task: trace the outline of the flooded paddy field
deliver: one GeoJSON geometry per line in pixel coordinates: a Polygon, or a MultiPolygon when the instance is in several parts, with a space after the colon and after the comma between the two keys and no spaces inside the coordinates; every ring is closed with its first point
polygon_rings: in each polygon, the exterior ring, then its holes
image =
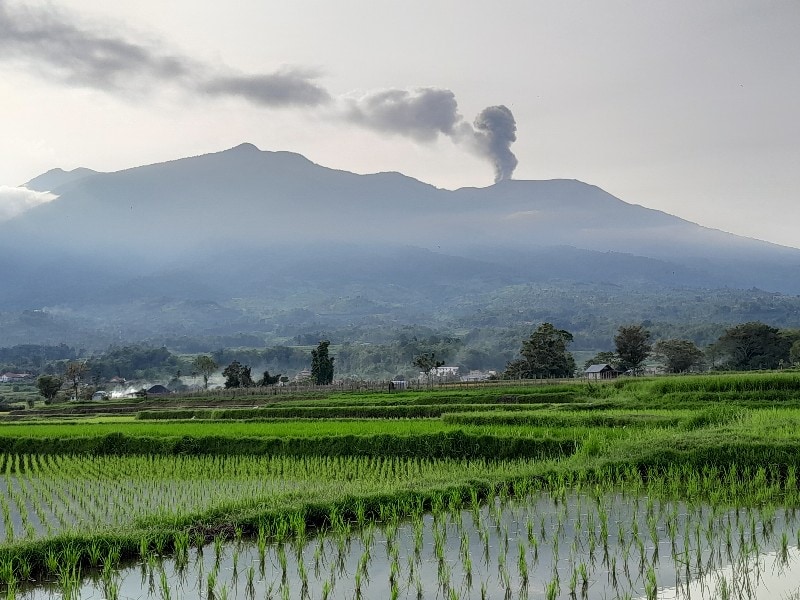
{"type": "Polygon", "coordinates": [[[554,598],[788,598],[800,591],[800,513],[771,506],[732,509],[611,492],[595,495],[564,490],[559,495],[536,491],[522,498],[496,494],[473,506],[465,506],[460,497],[444,496],[427,512],[419,504],[410,517],[401,518],[388,509],[382,519],[362,525],[334,518],[324,533],[299,532],[275,542],[275,532],[259,531],[254,538],[241,536],[229,542],[221,536],[206,544],[181,543],[169,557],[152,550],[139,562],[59,576],[40,586],[19,586],[14,597],[35,600],[68,598],[95,599],[240,598],[313,599],[408,598],[419,599],[554,598]]]}
{"type": "Polygon", "coordinates": [[[0,425],[0,597],[31,599],[347,599],[598,599],[800,599],[800,374],[632,379],[606,385],[524,386],[396,394],[351,394],[275,408],[273,398],[251,409],[216,411],[173,409],[149,411],[144,422],[109,420],[98,423],[52,418],[0,425]],[[316,411],[314,418],[269,416],[316,411]]]}

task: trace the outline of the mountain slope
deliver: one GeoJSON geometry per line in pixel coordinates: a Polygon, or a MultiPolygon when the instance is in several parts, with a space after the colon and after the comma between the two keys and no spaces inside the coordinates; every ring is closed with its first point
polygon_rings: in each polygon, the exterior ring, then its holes
{"type": "Polygon", "coordinates": [[[388,265],[397,273],[405,259],[420,280],[435,280],[444,261],[454,276],[508,283],[556,278],[578,281],[657,281],[662,284],[753,287],[800,294],[800,251],[709,229],[659,211],[624,202],[597,187],[573,180],[504,181],[489,187],[445,191],[397,173],[359,175],[323,167],[290,152],[263,152],[247,143],[225,151],[109,173],[78,169],[69,173],[53,170],[28,183],[39,188],[49,187],[58,197],[7,222],[0,248],[20,276],[0,293],[0,303],[79,301],[161,273],[183,273],[184,279],[199,282],[186,287],[187,296],[236,297],[262,280],[261,290],[278,285],[269,269],[295,264],[294,279],[314,279],[314,270],[339,279],[356,280],[365,272],[377,286],[392,278],[388,265]],[[397,249],[415,246],[436,253],[425,258],[410,258],[397,249]]]}
{"type": "Polygon", "coordinates": [[[52,191],[65,185],[79,180],[91,175],[97,174],[97,172],[87,168],[77,168],[70,171],[65,171],[59,168],[54,168],[47,172],[38,176],[23,185],[30,190],[45,192],[52,191]]]}

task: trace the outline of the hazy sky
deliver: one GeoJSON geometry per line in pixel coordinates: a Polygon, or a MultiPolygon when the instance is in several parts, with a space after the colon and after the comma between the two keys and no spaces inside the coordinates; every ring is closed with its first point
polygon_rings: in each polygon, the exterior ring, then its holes
{"type": "Polygon", "coordinates": [[[796,247],[800,245],[800,8],[799,0],[542,1],[388,0],[245,0],[27,1],[0,0],[0,197],[20,209],[37,199],[23,198],[12,188],[55,166],[70,169],[81,166],[107,171],[220,150],[248,141],[265,150],[292,150],[326,166],[357,172],[398,171],[440,187],[486,186],[513,169],[516,179],[576,178],[599,186],[626,201],[669,212],[701,224],[796,247]]]}

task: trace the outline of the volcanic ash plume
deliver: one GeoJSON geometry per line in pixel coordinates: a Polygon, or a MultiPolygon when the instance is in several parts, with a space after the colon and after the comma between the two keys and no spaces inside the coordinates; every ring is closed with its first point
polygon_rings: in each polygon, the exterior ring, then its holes
{"type": "MultiPolygon", "coordinates": [[[[262,107],[328,110],[336,118],[343,119],[376,131],[404,136],[419,142],[433,142],[442,135],[492,161],[495,169],[495,182],[511,178],[518,161],[509,148],[516,139],[516,123],[510,110],[502,105],[488,107],[481,112],[472,124],[462,119],[453,90],[439,88],[391,89],[375,90],[358,96],[336,97],[316,81],[318,72],[288,67],[274,72],[244,74],[223,65],[208,64],[157,44],[130,41],[124,33],[108,27],[103,30],[92,28],[66,12],[52,8],[46,3],[44,8],[9,9],[5,0],[0,0],[0,65],[9,61],[20,63],[31,71],[40,71],[72,85],[93,88],[116,94],[139,94],[169,84],[190,93],[202,92],[205,97],[236,96],[262,107]]],[[[0,219],[15,205],[0,198],[0,219]]],[[[20,194],[15,192],[16,206],[20,203],[20,194]]]]}
{"type": "Polygon", "coordinates": [[[474,120],[475,136],[479,152],[490,158],[493,162],[495,170],[495,182],[511,178],[514,170],[518,163],[517,158],[510,149],[510,145],[516,140],[516,124],[513,114],[505,105],[486,107],[474,120]]]}
{"type": "Polygon", "coordinates": [[[370,92],[359,97],[347,99],[346,118],[352,122],[377,131],[406,136],[421,142],[433,141],[441,135],[448,137],[455,143],[464,145],[477,154],[490,160],[495,168],[495,182],[511,178],[518,161],[509,148],[516,139],[516,123],[513,115],[507,107],[502,105],[487,107],[478,115],[473,124],[467,123],[459,113],[455,95],[451,90],[435,88],[420,88],[405,90],[397,88],[370,92]]]}

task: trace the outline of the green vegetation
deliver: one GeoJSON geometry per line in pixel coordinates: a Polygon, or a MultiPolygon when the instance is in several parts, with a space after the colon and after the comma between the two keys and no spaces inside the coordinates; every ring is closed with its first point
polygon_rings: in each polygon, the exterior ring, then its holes
{"type": "Polygon", "coordinates": [[[573,341],[573,335],[567,331],[557,329],[550,323],[542,323],[531,335],[529,339],[523,341],[520,352],[521,358],[509,363],[503,376],[508,379],[528,379],[567,378],[572,377],[575,372],[576,366],[574,358],[567,350],[568,345],[573,341]]]}
{"type": "MultiPolygon", "coordinates": [[[[444,501],[467,506],[494,495],[523,496],[534,490],[548,490],[556,496],[584,488],[600,495],[619,489],[666,501],[707,502],[716,507],[800,506],[800,373],[753,374],[620,379],[608,384],[585,383],[529,386],[494,386],[393,393],[345,393],[279,402],[270,396],[253,396],[257,408],[208,410],[173,407],[139,413],[136,419],[30,421],[0,424],[0,476],[6,479],[1,492],[0,564],[14,564],[14,578],[58,573],[67,554],[75,568],[97,564],[97,548],[123,558],[179,551],[187,537],[208,541],[242,534],[279,539],[342,522],[362,524],[385,519],[390,510],[398,518],[436,509],[444,501]],[[339,418],[346,411],[366,418],[339,418]],[[27,575],[16,570],[26,563],[27,575]]],[[[521,572],[533,566],[517,557],[521,572]]]]}
{"type": "Polygon", "coordinates": [[[311,379],[317,385],[328,385],[333,382],[334,374],[334,366],[335,358],[329,354],[330,340],[321,340],[315,349],[311,351],[311,379]]]}

